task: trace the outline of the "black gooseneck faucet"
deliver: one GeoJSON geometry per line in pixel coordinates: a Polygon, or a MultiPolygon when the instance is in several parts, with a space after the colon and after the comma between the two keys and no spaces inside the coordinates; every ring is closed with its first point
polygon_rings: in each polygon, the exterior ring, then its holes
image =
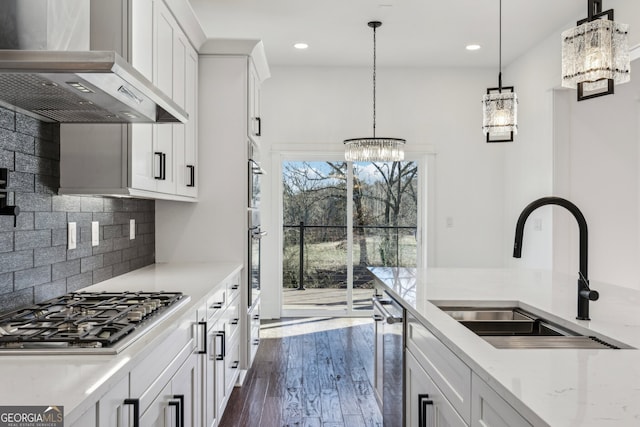
{"type": "Polygon", "coordinates": [[[588,230],[586,221],[583,215],[576,205],[565,199],[558,197],[545,197],[534,201],[524,208],[518,219],[516,228],[513,255],[516,259],[521,257],[524,226],[527,219],[532,212],[539,207],[546,205],[557,205],[565,208],[572,213],[578,223],[579,229],[579,271],[578,284],[577,307],[577,320],[590,320],[589,315],[589,301],[594,301],[598,300],[599,296],[598,292],[589,288],[588,272],[588,230]]]}

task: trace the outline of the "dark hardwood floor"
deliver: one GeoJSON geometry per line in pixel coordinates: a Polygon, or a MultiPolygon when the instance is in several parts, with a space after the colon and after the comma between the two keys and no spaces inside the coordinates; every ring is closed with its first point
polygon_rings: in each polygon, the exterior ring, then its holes
{"type": "Polygon", "coordinates": [[[263,321],[261,331],[261,343],[252,368],[248,372],[242,387],[235,387],[220,425],[224,427],[238,426],[283,427],[305,426],[312,427],[359,427],[382,426],[382,417],[376,403],[372,384],[373,372],[373,325],[371,319],[325,318],[290,318],[274,321],[263,321]]]}

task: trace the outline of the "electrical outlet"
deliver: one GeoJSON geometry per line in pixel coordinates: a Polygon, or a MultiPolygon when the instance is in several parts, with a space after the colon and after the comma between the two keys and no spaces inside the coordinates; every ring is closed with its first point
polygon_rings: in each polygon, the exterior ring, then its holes
{"type": "Polygon", "coordinates": [[[91,238],[92,246],[98,246],[99,244],[99,222],[95,221],[92,221],[91,226],[91,238]]]}
{"type": "Polygon", "coordinates": [[[130,240],[136,239],[135,238],[136,233],[135,226],[135,219],[130,219],[130,225],[129,236],[130,240]]]}
{"type": "Polygon", "coordinates": [[[68,250],[75,249],[76,247],[77,241],[76,226],[76,222],[69,222],[68,225],[68,240],[67,242],[68,246],[68,250]]]}

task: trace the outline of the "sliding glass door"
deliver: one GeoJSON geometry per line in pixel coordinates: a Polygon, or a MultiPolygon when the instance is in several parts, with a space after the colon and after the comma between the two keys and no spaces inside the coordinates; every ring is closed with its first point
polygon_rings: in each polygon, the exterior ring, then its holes
{"type": "Polygon", "coordinates": [[[413,161],[381,163],[349,163],[342,161],[315,161],[283,161],[281,166],[282,174],[282,288],[283,314],[355,315],[359,313],[366,314],[371,307],[373,279],[366,267],[372,266],[402,266],[415,267],[417,263],[418,198],[418,163],[413,161]]]}

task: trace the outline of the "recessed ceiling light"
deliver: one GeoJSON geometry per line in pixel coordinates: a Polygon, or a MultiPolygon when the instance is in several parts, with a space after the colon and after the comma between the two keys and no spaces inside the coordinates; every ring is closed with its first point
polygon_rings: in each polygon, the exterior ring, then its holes
{"type": "Polygon", "coordinates": [[[465,47],[467,49],[465,50],[473,51],[478,50],[482,47],[480,45],[476,44],[470,44],[465,47]]]}
{"type": "Polygon", "coordinates": [[[310,46],[306,43],[300,42],[294,44],[294,48],[302,50],[306,49],[310,46]]]}

